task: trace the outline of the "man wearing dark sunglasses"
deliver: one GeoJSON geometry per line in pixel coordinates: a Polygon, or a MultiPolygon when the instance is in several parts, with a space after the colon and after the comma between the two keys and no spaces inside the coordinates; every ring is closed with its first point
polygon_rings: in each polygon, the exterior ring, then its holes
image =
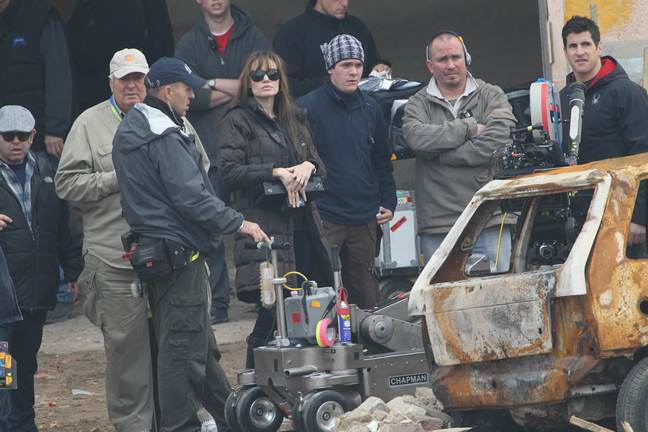
{"type": "Polygon", "coordinates": [[[0,432],[36,430],[34,407],[34,375],[37,370],[37,355],[41,343],[43,327],[47,312],[55,306],[59,279],[59,263],[63,268],[70,290],[78,294],[77,278],[82,269],[80,232],[71,232],[67,204],[56,196],[53,179],[53,169],[43,156],[30,152],[36,133],[34,117],[25,107],[13,105],[0,107],[0,200],[3,210],[0,216],[0,247],[5,254],[10,274],[14,284],[23,321],[0,324],[0,340],[9,342],[9,352],[18,364],[18,390],[0,391],[0,432]]]}

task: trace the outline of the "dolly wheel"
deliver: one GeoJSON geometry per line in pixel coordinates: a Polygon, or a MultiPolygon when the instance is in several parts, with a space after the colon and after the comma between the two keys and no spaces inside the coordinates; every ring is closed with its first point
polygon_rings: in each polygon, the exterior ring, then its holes
{"type": "Polygon", "coordinates": [[[410,279],[402,277],[391,277],[393,278],[388,278],[385,282],[380,284],[380,300],[384,301],[403,298],[406,293],[410,292],[413,286],[413,283],[410,279]]]}
{"type": "Polygon", "coordinates": [[[324,390],[311,395],[306,400],[304,404],[303,415],[305,430],[311,432],[327,432],[335,430],[339,422],[340,418],[346,410],[346,402],[341,394],[332,390],[324,390]]]}
{"type": "Polygon", "coordinates": [[[236,391],[232,391],[226,400],[224,410],[224,417],[232,432],[244,432],[236,418],[237,393],[236,391]]]}
{"type": "Polygon", "coordinates": [[[276,432],[281,425],[284,417],[282,412],[277,406],[265,393],[259,386],[254,386],[242,389],[239,394],[236,406],[236,419],[242,431],[249,432],[276,432]]]}
{"type": "Polygon", "coordinates": [[[644,358],[633,367],[625,378],[620,389],[617,399],[616,408],[616,414],[617,430],[623,431],[622,422],[627,422],[635,432],[642,432],[646,431],[648,413],[645,406],[648,402],[648,358],[644,358]]]}

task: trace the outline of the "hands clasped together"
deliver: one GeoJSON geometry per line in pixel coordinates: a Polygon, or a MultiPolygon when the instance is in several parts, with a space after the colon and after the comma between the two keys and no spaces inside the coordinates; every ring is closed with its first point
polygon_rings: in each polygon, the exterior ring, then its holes
{"type": "Polygon", "coordinates": [[[288,202],[291,207],[295,208],[300,206],[300,198],[305,202],[307,201],[306,190],[306,186],[310,178],[315,171],[315,165],[309,161],[305,161],[300,164],[287,168],[273,168],[273,177],[279,178],[286,189],[288,194],[288,202]]]}

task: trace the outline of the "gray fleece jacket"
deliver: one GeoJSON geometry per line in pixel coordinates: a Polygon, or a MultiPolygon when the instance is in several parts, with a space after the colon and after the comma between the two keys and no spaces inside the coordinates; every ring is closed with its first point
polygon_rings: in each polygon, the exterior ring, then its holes
{"type": "MultiPolygon", "coordinates": [[[[499,87],[471,77],[467,84],[472,87],[472,92],[461,97],[453,107],[441,96],[432,77],[429,85],[410,98],[406,106],[403,121],[404,134],[408,144],[416,155],[416,170],[415,187],[418,230],[420,234],[447,233],[473,196],[475,192],[492,179],[494,167],[493,152],[511,143],[510,129],[515,123],[515,118],[505,95],[499,87]],[[486,126],[485,132],[477,135],[478,123],[486,126]]],[[[500,217],[491,221],[488,225],[502,221],[500,217]]]]}

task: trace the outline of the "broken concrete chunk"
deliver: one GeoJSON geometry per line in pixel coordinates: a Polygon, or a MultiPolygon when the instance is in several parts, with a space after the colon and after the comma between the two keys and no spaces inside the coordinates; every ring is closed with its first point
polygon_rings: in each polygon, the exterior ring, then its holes
{"type": "Polygon", "coordinates": [[[375,397],[371,396],[362,403],[357,409],[358,410],[365,411],[369,413],[373,413],[377,410],[382,410],[380,411],[389,412],[389,408],[382,399],[375,397]]]}
{"type": "Polygon", "coordinates": [[[408,417],[421,416],[425,416],[426,410],[409,402],[413,399],[412,395],[406,398],[406,396],[400,396],[387,403],[388,408],[389,406],[391,414],[399,414],[408,417]]]}

